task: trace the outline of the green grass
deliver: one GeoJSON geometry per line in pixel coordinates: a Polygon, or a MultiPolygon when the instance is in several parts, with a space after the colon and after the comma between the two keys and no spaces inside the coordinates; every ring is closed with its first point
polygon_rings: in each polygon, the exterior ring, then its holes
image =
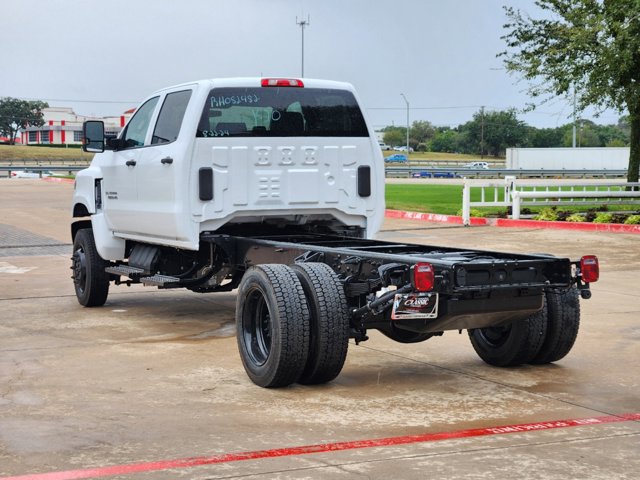
{"type": "MultiPolygon", "coordinates": [[[[386,208],[390,209],[451,215],[458,215],[462,208],[462,185],[440,185],[426,184],[422,185],[402,184],[386,184],[386,208]]],[[[600,202],[589,205],[562,205],[557,207],[558,211],[585,212],[593,208],[600,209],[605,200],[600,200],[600,202]]],[[[485,215],[493,215],[506,212],[506,207],[489,207],[483,208],[473,207],[474,210],[478,210],[485,215]]],[[[611,205],[608,210],[623,211],[640,211],[639,205],[611,205]]],[[[480,201],[480,189],[472,189],[471,201],[480,201]]],[[[531,213],[537,213],[545,207],[530,207],[531,213]]],[[[487,192],[485,200],[493,200],[493,192],[487,192]]],[[[499,194],[498,202],[502,200],[503,195],[499,194]]]]}
{"type": "Polygon", "coordinates": [[[94,154],[87,153],[78,148],[66,148],[42,147],[15,145],[0,145],[0,161],[33,159],[40,160],[80,160],[90,162],[94,154]]]}
{"type": "Polygon", "coordinates": [[[419,185],[397,184],[386,184],[386,204],[388,209],[403,210],[444,214],[455,215],[462,205],[462,185],[419,185]]]}
{"type": "MultiPolygon", "coordinates": [[[[489,157],[484,157],[482,160],[479,155],[432,152],[414,152],[409,154],[409,162],[415,162],[426,161],[435,163],[440,162],[454,162],[467,163],[473,161],[485,161],[491,164],[505,164],[505,158],[489,157]]],[[[383,155],[385,158],[391,155],[400,153],[406,155],[406,152],[388,151],[383,151],[383,155]]]]}

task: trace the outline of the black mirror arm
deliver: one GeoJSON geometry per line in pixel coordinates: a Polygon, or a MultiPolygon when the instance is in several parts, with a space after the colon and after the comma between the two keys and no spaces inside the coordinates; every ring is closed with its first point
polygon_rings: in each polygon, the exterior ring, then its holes
{"type": "Polygon", "coordinates": [[[116,137],[107,137],[105,140],[105,148],[111,150],[117,151],[123,148],[123,144],[122,140],[116,137]]]}

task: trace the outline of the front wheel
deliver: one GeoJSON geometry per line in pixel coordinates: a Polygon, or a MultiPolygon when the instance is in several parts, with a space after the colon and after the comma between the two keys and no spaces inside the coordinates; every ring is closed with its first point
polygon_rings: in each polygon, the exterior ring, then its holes
{"type": "Polygon", "coordinates": [[[469,330],[469,335],[472,345],[479,357],[487,363],[496,366],[503,367],[516,366],[532,361],[541,349],[547,331],[547,306],[545,301],[543,309],[528,317],[503,326],[491,327],[469,330]]]}
{"type": "Polygon", "coordinates": [[[101,258],[96,248],[94,237],[91,229],[86,228],[78,230],[74,238],[72,262],[73,277],[75,292],[79,303],[84,306],[89,307],[102,306],[106,301],[108,295],[109,285],[109,275],[105,272],[108,262],[101,258]]]}
{"type": "Polygon", "coordinates": [[[244,275],[240,283],[237,297],[236,314],[237,341],[242,363],[249,378],[257,385],[263,387],[283,387],[296,382],[302,374],[306,364],[309,350],[309,313],[303,289],[296,275],[289,266],[272,264],[251,267],[244,275]]]}

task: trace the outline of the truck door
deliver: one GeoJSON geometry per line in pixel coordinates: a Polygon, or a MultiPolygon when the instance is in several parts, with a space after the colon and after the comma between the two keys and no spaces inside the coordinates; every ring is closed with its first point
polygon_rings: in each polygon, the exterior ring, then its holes
{"type": "Polygon", "coordinates": [[[160,97],[156,96],[146,101],[137,111],[127,125],[122,135],[122,141],[123,147],[113,153],[112,157],[103,168],[104,175],[105,209],[104,208],[106,219],[110,227],[115,233],[134,234],[140,231],[139,226],[139,207],[136,189],[136,169],[144,152],[147,142],[148,130],[160,97]]]}
{"type": "Polygon", "coordinates": [[[188,219],[182,212],[185,207],[186,190],[188,179],[188,163],[187,154],[189,139],[179,140],[182,122],[193,90],[184,89],[167,93],[162,100],[160,109],[150,137],[150,145],[144,148],[136,167],[136,180],[139,218],[138,219],[139,228],[146,236],[161,239],[170,239],[183,240],[187,232],[179,226],[188,219]]]}

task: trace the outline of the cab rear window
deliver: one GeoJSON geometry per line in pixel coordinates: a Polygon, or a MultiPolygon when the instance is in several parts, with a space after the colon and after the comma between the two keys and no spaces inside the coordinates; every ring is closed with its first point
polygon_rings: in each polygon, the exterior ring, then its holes
{"type": "Polygon", "coordinates": [[[292,136],[313,137],[369,137],[368,131],[361,111],[352,93],[344,90],[307,88],[288,88],[223,88],[213,89],[208,96],[197,131],[197,137],[286,137],[292,136]]]}

